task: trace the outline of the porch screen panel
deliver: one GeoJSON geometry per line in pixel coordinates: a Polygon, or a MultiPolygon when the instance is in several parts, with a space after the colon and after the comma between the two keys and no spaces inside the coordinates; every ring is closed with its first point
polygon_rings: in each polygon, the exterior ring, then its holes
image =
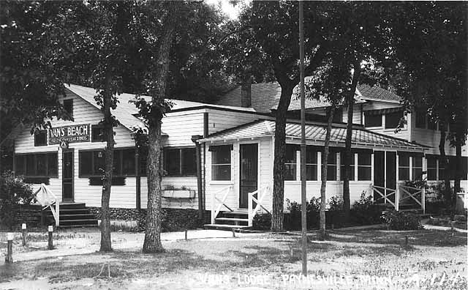
{"type": "Polygon", "coordinates": [[[412,180],[421,180],[422,178],[422,156],[413,156],[412,159],[412,180]]]}
{"type": "Polygon", "coordinates": [[[231,180],[231,148],[230,144],[225,146],[210,146],[210,150],[212,153],[212,180],[227,181],[231,180]]]}
{"type": "Polygon", "coordinates": [[[297,160],[297,153],[296,155],[297,150],[297,146],[295,145],[288,145],[287,143],[286,148],[285,169],[285,180],[296,180],[297,160]]]}
{"type": "MultiPolygon", "coordinates": [[[[354,152],[351,152],[351,161],[348,173],[349,179],[350,181],[354,181],[355,173],[355,161],[354,152]]],[[[341,152],[341,177],[340,175],[341,180],[344,180],[344,169],[345,159],[344,152],[341,152]]]]}
{"type": "Polygon", "coordinates": [[[318,151],[315,147],[309,146],[307,146],[306,149],[306,180],[312,180],[316,181],[318,178],[317,170],[318,168],[318,162],[317,164],[318,158],[317,160],[318,151]]]}
{"type": "Polygon", "coordinates": [[[164,167],[166,172],[168,176],[175,176],[180,175],[180,150],[178,149],[165,149],[164,152],[164,167]]]}
{"type": "Polygon", "coordinates": [[[372,154],[369,152],[361,152],[359,153],[358,154],[358,180],[371,180],[371,175],[372,169],[371,160],[372,154]]]}
{"type": "Polygon", "coordinates": [[[410,155],[405,153],[401,153],[403,154],[399,154],[399,165],[398,163],[399,169],[399,180],[409,180],[410,178],[410,164],[409,159],[410,161],[410,155]]]}
{"type": "Polygon", "coordinates": [[[328,158],[327,175],[327,179],[328,181],[332,181],[337,180],[337,155],[336,151],[332,150],[330,150],[328,158]]]}

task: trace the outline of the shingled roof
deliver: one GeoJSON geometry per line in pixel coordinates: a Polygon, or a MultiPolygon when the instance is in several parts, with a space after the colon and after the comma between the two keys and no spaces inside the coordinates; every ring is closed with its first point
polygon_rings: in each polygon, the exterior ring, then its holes
{"type": "MultiPolygon", "coordinates": [[[[267,83],[252,84],[251,89],[251,107],[256,111],[262,113],[269,113],[277,108],[281,93],[281,88],[278,82],[271,82],[267,83]]],[[[359,85],[356,91],[357,98],[356,101],[357,103],[375,100],[393,102],[399,102],[401,98],[391,92],[376,86],[371,87],[367,85],[359,85]]],[[[241,87],[239,86],[221,97],[217,104],[224,105],[241,107],[241,87]]],[[[324,100],[306,99],[306,109],[325,107],[329,106],[328,102],[324,100]]],[[[293,93],[292,99],[289,108],[290,111],[296,110],[300,110],[300,101],[297,94],[293,93]]]]}
{"type": "MultiPolygon", "coordinates": [[[[393,149],[398,149],[408,151],[416,151],[421,152],[428,148],[423,145],[412,143],[402,139],[392,137],[367,130],[362,127],[357,126],[353,129],[352,142],[353,148],[359,148],[376,149],[380,148],[393,149]]],[[[263,137],[273,137],[275,133],[275,122],[270,120],[260,120],[248,124],[216,133],[206,138],[201,140],[201,142],[215,143],[216,142],[223,142],[262,138],[263,137]]],[[[308,144],[323,146],[326,133],[326,126],[323,124],[306,124],[306,139],[308,144]]],[[[344,147],[346,135],[346,126],[334,126],[332,129],[330,142],[332,147],[344,147]]],[[[299,141],[301,137],[301,125],[298,123],[287,123],[286,128],[286,139],[299,141]]]]}

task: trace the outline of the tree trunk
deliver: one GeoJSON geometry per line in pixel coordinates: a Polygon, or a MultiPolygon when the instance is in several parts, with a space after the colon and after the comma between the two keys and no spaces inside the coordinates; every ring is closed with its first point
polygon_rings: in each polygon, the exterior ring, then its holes
{"type": "Polygon", "coordinates": [[[320,225],[319,236],[322,241],[326,238],[326,189],[328,170],[327,165],[328,167],[329,146],[333,119],[335,108],[333,104],[330,109],[330,112],[327,125],[325,141],[324,148],[324,153],[322,157],[322,170],[320,194],[321,195],[320,216],[320,225]]]}
{"type": "Polygon", "coordinates": [[[284,175],[285,167],[286,135],[285,130],[286,128],[287,112],[290,102],[294,86],[293,85],[281,84],[281,95],[276,114],[275,128],[274,157],[273,177],[274,181],[273,190],[273,204],[272,215],[271,230],[275,232],[283,231],[283,225],[284,193],[284,175]]]}
{"type": "Polygon", "coordinates": [[[445,152],[446,131],[446,127],[445,124],[441,124],[440,127],[440,135],[439,150],[440,152],[439,165],[443,167],[444,169],[444,182],[445,188],[444,197],[445,201],[449,203],[450,205],[451,195],[451,189],[449,171],[447,159],[445,152]]]}
{"type": "Polygon", "coordinates": [[[113,171],[114,140],[113,119],[111,113],[112,94],[111,87],[111,79],[109,74],[107,74],[105,82],[105,88],[103,93],[104,125],[104,136],[106,140],[105,159],[105,170],[103,180],[101,207],[101,240],[100,251],[107,252],[112,251],[110,221],[110,199],[113,171]]]}
{"type": "Polygon", "coordinates": [[[350,203],[350,193],[349,182],[350,178],[349,174],[350,170],[351,159],[353,156],[351,152],[352,126],[353,128],[353,117],[354,97],[356,89],[360,75],[361,70],[359,61],[356,61],[353,66],[354,70],[351,89],[348,93],[347,98],[348,107],[347,118],[347,127],[346,134],[344,155],[343,180],[343,207],[345,218],[345,220],[349,220],[351,204],[350,203]]]}
{"type": "Polygon", "coordinates": [[[171,2],[166,17],[160,40],[154,79],[155,86],[152,95],[152,99],[151,112],[149,117],[148,140],[148,165],[147,169],[148,177],[148,195],[147,216],[145,236],[143,247],[143,252],[148,253],[156,253],[164,251],[160,237],[162,220],[161,207],[161,182],[162,178],[161,159],[161,148],[162,144],[161,139],[161,122],[164,112],[163,104],[166,96],[167,79],[169,72],[170,53],[173,37],[175,30],[176,19],[175,14],[177,2],[171,2]]]}

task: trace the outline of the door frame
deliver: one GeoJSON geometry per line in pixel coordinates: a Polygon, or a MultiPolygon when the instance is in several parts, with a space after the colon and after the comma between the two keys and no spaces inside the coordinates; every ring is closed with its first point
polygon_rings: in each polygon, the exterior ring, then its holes
{"type": "Polygon", "coordinates": [[[259,143],[242,143],[240,144],[239,145],[239,156],[238,158],[239,162],[239,166],[238,170],[239,174],[239,183],[238,194],[239,192],[238,201],[238,207],[241,208],[248,208],[248,196],[247,194],[246,201],[247,199],[245,206],[242,202],[243,198],[242,187],[242,155],[243,157],[242,151],[242,147],[245,145],[252,146],[253,144],[256,148],[256,176],[255,174],[256,189],[254,190],[258,190],[259,186],[259,178],[260,168],[259,163],[260,165],[259,154],[259,143]]]}
{"type": "Polygon", "coordinates": [[[74,170],[75,164],[75,151],[72,147],[71,149],[62,149],[61,171],[62,183],[61,181],[62,189],[62,202],[66,202],[73,203],[74,201],[74,185],[75,177],[74,179],[75,168],[74,170]],[[71,153],[72,158],[71,175],[71,198],[67,199],[64,198],[64,188],[65,190],[64,183],[64,165],[65,157],[64,159],[66,153],[71,153]]]}
{"type": "MultiPolygon", "coordinates": [[[[374,176],[373,185],[381,186],[388,189],[389,184],[394,183],[396,188],[390,188],[390,190],[395,190],[398,186],[398,152],[395,150],[379,150],[375,151],[374,150],[373,171],[374,176]],[[382,179],[383,184],[376,184],[376,180],[377,172],[376,172],[379,168],[383,169],[383,181],[382,179]],[[383,153],[383,163],[378,169],[376,161],[377,159],[376,155],[377,151],[379,153],[383,153]],[[388,177],[388,173],[389,169],[393,169],[394,175],[394,179],[393,177],[391,181],[388,177]],[[389,153],[394,155],[394,162],[391,164],[388,162],[390,158],[388,156],[389,153]],[[391,166],[391,168],[388,167],[391,166]]],[[[389,198],[393,201],[395,198],[395,194],[389,198]]]]}

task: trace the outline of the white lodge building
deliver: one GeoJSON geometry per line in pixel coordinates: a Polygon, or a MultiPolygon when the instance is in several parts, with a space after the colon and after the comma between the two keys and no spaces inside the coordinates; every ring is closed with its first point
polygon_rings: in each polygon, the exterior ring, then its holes
{"type": "MultiPolygon", "coordinates": [[[[272,204],[274,142],[275,123],[271,113],[279,98],[279,86],[274,83],[252,85],[251,97],[246,101],[241,99],[240,89],[236,89],[222,97],[218,105],[175,100],[172,110],[163,119],[163,164],[166,175],[163,179],[163,208],[189,208],[211,211],[211,223],[222,221],[221,212],[249,212],[245,223],[251,225],[253,215],[259,211],[271,210],[272,204]]],[[[417,180],[426,171],[428,181],[442,180],[437,158],[440,135],[433,124],[427,124],[426,115],[408,114],[403,128],[396,134],[395,129],[403,114],[398,97],[382,89],[359,86],[354,113],[354,124],[352,143],[354,156],[350,181],[351,204],[365,192],[398,208],[405,191],[402,186],[406,180],[417,180]]],[[[18,126],[10,136],[14,141],[14,171],[36,186],[43,183],[64,203],[85,203],[89,207],[100,207],[105,143],[101,140],[99,123],[104,117],[94,99],[96,90],[76,85],[66,86],[66,94],[61,101],[68,112],[73,115],[74,121],[52,120],[52,129],[31,136],[29,128],[18,126]]],[[[132,134],[132,127],[144,125],[137,117],[137,108],[130,102],[135,95],[121,94],[114,114],[121,124],[115,130],[114,176],[110,204],[111,208],[144,209],[147,203],[147,187],[144,156],[138,154],[132,134]]],[[[307,151],[307,199],[319,197],[322,157],[326,123],[311,120],[306,127],[307,151]]],[[[292,118],[286,126],[287,145],[285,199],[300,201],[300,123],[292,118]]],[[[346,111],[340,110],[332,130],[328,168],[327,198],[342,194],[341,159],[346,132],[346,111]]],[[[307,101],[307,112],[312,115],[324,115],[326,104],[307,101]]],[[[466,159],[467,151],[463,146],[464,169],[463,188],[467,185],[466,159]]],[[[410,199],[417,200],[424,210],[424,191],[410,199]]],[[[298,101],[293,100],[290,107],[291,117],[298,108],[298,101]]],[[[446,152],[453,157],[456,151],[447,145],[446,152]]]]}

